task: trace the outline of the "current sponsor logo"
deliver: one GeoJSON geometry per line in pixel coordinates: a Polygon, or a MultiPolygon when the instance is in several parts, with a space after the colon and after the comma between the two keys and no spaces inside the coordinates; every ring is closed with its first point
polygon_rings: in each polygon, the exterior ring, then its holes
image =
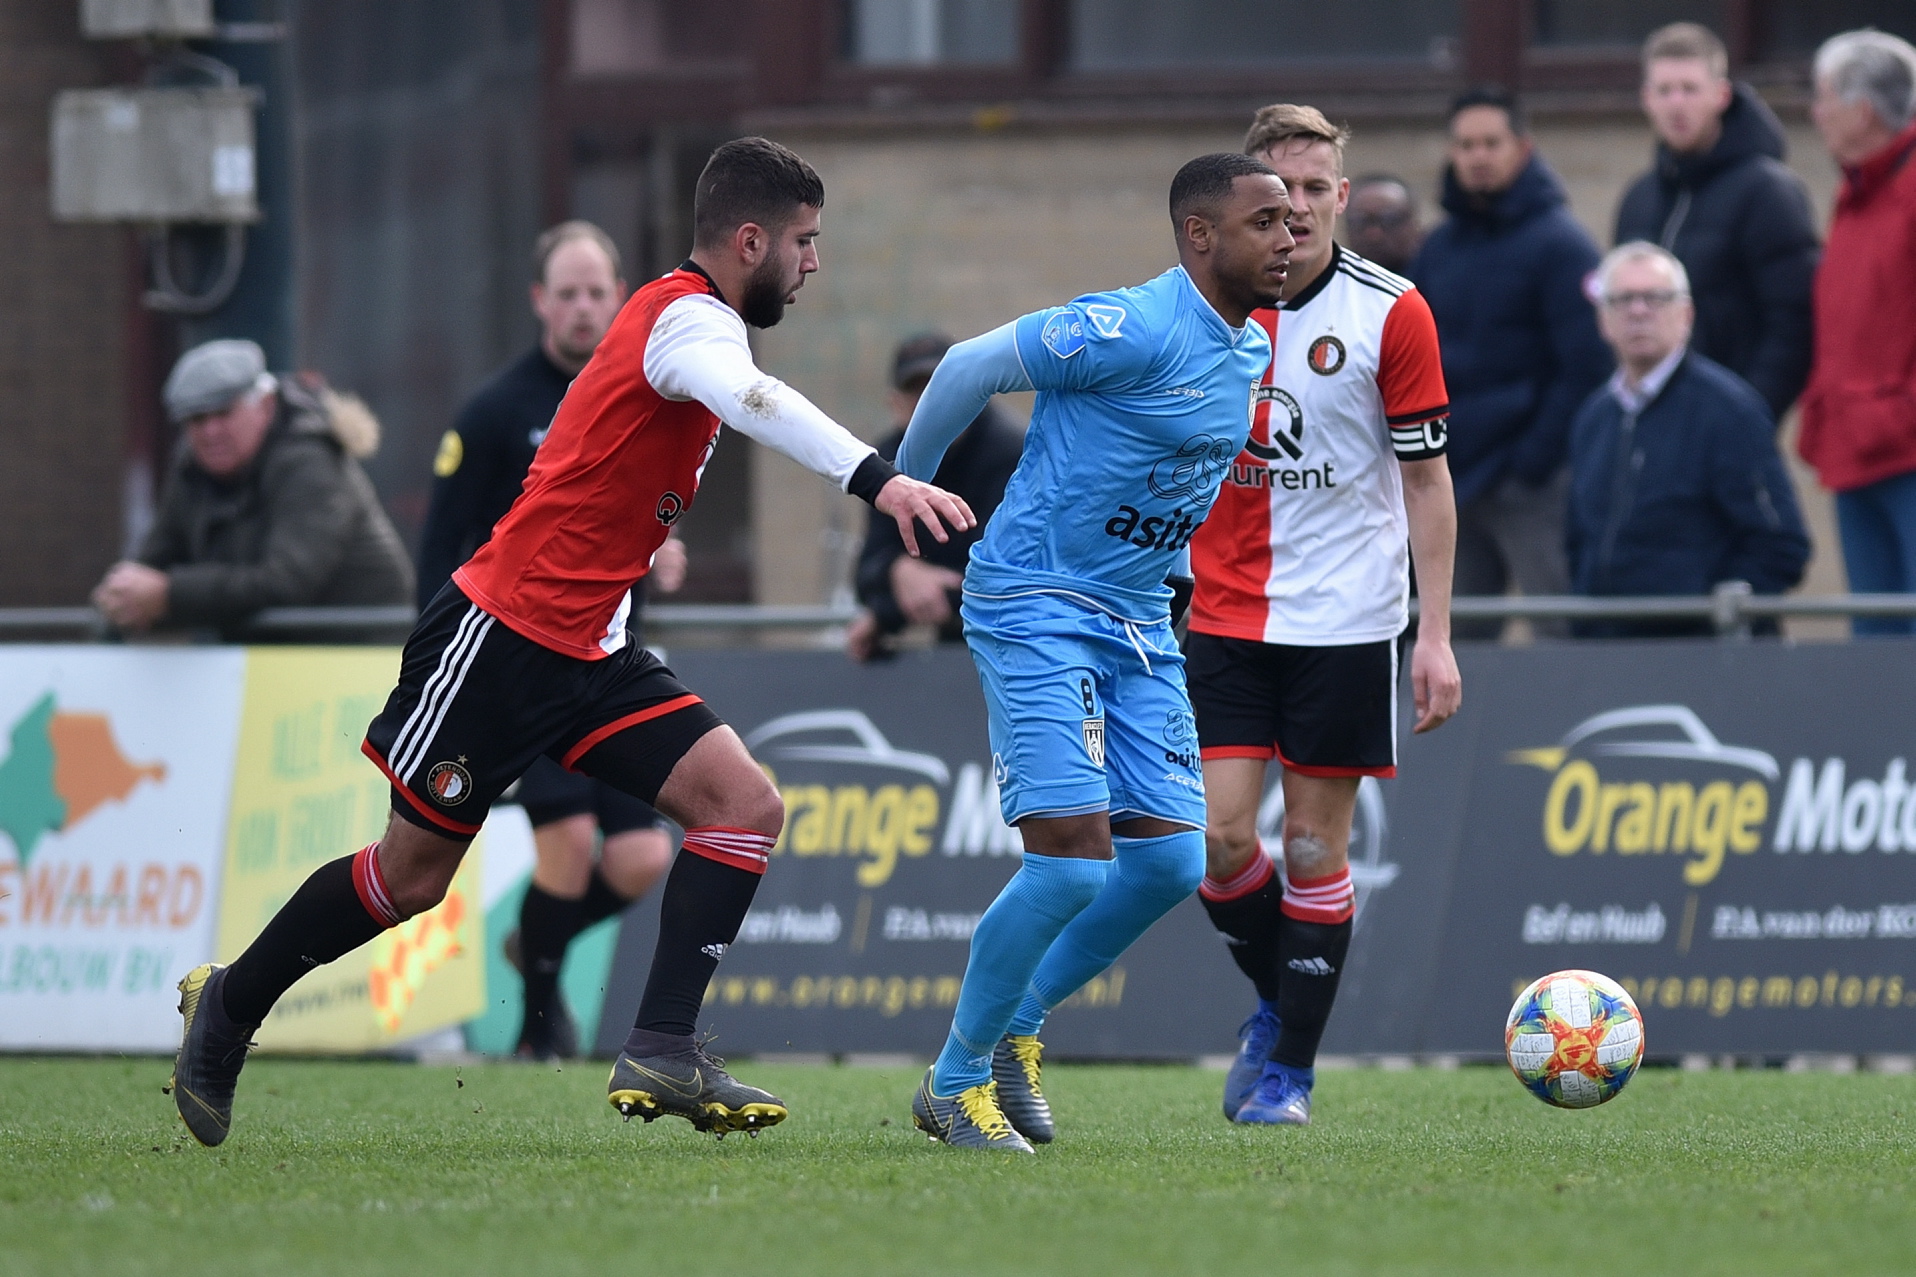
{"type": "Polygon", "coordinates": [[[671,527],[682,517],[686,509],[686,502],[675,492],[667,491],[660,497],[656,510],[656,517],[663,526],[671,527]]]}
{"type": "Polygon", "coordinates": [[[1305,422],[1301,404],[1287,391],[1275,385],[1258,385],[1253,388],[1253,422],[1242,455],[1231,466],[1225,480],[1238,487],[1277,488],[1294,491],[1335,488],[1334,463],[1327,459],[1321,465],[1291,466],[1285,463],[1301,461],[1305,454],[1305,422]]]}

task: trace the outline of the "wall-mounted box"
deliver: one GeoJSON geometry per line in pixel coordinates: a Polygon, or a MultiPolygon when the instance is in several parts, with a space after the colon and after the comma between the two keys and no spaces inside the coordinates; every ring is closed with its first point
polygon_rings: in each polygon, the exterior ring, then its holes
{"type": "Polygon", "coordinates": [[[81,29],[85,37],[95,39],[112,39],[151,36],[183,38],[206,38],[216,34],[212,0],[81,0],[81,29]]]}
{"type": "Polygon", "coordinates": [[[53,215],[63,221],[202,222],[251,222],[259,220],[255,175],[255,91],[248,88],[156,88],[65,91],[56,97],[52,123],[53,215]]]}

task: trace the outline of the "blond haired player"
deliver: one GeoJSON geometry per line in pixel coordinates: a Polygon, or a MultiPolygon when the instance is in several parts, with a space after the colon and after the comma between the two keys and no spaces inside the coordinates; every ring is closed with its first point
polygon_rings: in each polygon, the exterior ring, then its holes
{"type": "Polygon", "coordinates": [[[1414,558],[1423,610],[1411,664],[1418,733],[1438,727],[1460,707],[1462,685],[1449,644],[1449,608],[1456,521],[1445,447],[1448,406],[1436,331],[1428,306],[1409,282],[1338,246],[1331,236],[1349,193],[1342,156],[1348,135],[1313,107],[1283,104],[1259,111],[1244,148],[1278,173],[1288,188],[1295,249],[1281,305],[1253,316],[1273,334],[1273,363],[1259,387],[1251,439],[1229,470],[1219,501],[1191,544],[1197,585],[1186,652],[1207,796],[1207,873],[1199,896],[1260,998],[1225,1086],[1225,1115],[1246,1124],[1307,1124],[1316,1050],[1332,1006],[1350,937],[1354,900],[1346,855],[1360,780],[1394,775],[1398,641],[1408,622],[1409,560],[1414,558]],[[1267,763],[1280,763],[1285,804],[1282,875],[1261,848],[1256,826],[1267,763]]]}

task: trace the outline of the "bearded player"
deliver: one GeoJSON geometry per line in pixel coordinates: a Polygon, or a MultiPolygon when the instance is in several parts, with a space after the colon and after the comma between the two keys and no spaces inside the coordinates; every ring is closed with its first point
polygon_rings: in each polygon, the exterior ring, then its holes
{"type": "Polygon", "coordinates": [[[1145,929],[1196,889],[1205,865],[1203,779],[1189,749],[1191,720],[1167,583],[1248,435],[1250,395],[1269,362],[1269,337],[1248,316],[1279,299],[1291,246],[1284,184],[1259,160],[1220,153],[1193,160],[1176,174],[1169,197],[1180,265],[1147,283],[1036,312],[951,349],[922,396],[897,456],[906,474],[933,475],[945,450],[996,392],[1039,391],[1023,455],[965,573],[961,609],[967,642],[980,673],[1004,815],[1023,834],[1023,862],[976,926],[949,1038],[912,1102],[916,1126],[953,1146],[1029,1153],[1054,1133],[1041,1085],[1036,1034],[1046,1012],[1112,963],[1145,929]]]}
{"type": "Polygon", "coordinates": [[[1275,105],[1258,113],[1244,147],[1284,178],[1296,247],[1281,305],[1254,317],[1273,332],[1273,360],[1259,388],[1251,441],[1230,469],[1216,508],[1191,545],[1196,588],[1186,652],[1208,801],[1207,868],[1200,899],[1259,996],[1225,1086],[1226,1117],[1245,1124],[1307,1124],[1315,1058],[1346,958],[1354,907],[1347,848],[1361,778],[1395,776],[1398,642],[1408,623],[1409,556],[1414,560],[1422,610],[1411,662],[1417,733],[1436,728],[1459,709],[1462,683],[1449,644],[1449,607],[1456,522],[1445,448],[1448,404],[1432,312],[1410,283],[1339,247],[1331,236],[1349,191],[1341,166],[1347,134],[1310,106],[1275,105]],[[1282,876],[1261,847],[1256,824],[1269,761],[1280,764],[1285,808],[1282,876]]]}
{"type": "Polygon", "coordinates": [[[399,681],[362,748],[392,783],[392,817],[381,841],[317,869],[233,964],[198,966],[180,982],[185,1029],[172,1092],[189,1129],[204,1145],[219,1145],[230,1129],[232,1095],[252,1035],[276,1000],[300,977],[439,903],[492,802],[541,755],[653,804],[687,831],[662,893],[659,939],[635,1025],[614,1065],[608,1098],[625,1117],[681,1116],[706,1131],[759,1130],[787,1117],[778,1097],[734,1080],[693,1036],[705,990],[747,912],[784,819],[780,798],[734,732],[625,631],[632,590],[693,498],[722,422],[780,451],[895,518],[909,551],[917,553],[916,520],[941,541],[975,522],[961,499],[902,475],[788,386],[754,367],[746,327],[772,327],[813,270],[824,186],[803,159],[764,138],[744,138],[718,148],[697,181],[692,258],[634,294],[569,390],[512,509],[424,612],[404,649],[399,681]]]}

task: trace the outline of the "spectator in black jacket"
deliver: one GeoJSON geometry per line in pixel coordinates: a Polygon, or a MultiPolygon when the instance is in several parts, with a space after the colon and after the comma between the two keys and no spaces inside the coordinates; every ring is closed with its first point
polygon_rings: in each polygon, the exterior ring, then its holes
{"type": "MultiPolygon", "coordinates": [[[[1778,594],[1800,581],[1810,546],[1777,446],[1769,408],[1745,381],[1687,346],[1695,318],[1686,272],[1674,256],[1651,244],[1635,242],[1611,251],[1598,270],[1597,285],[1602,329],[1621,365],[1608,386],[1591,395],[1577,416],[1571,436],[1572,490],[1565,537],[1577,592],[1592,595],[1700,595],[1727,580],[1747,581],[1757,593],[1778,594]]],[[[1711,633],[1708,621],[1581,623],[1581,635],[1648,637],[1711,633]]]]}
{"type": "MultiPolygon", "coordinates": [[[[443,437],[434,465],[435,483],[420,554],[419,605],[423,609],[490,533],[515,500],[571,380],[585,367],[626,298],[617,247],[599,227],[575,220],[546,230],[535,246],[531,302],[542,328],[540,343],[482,385],[443,437]]],[[[577,1031],[557,983],[570,940],[589,926],[619,913],[654,884],[669,865],[674,846],[661,816],[646,803],[543,757],[534,762],[512,792],[533,826],[536,862],[520,911],[520,927],[506,939],[507,955],[524,974],[525,1008],[517,1051],[536,1060],[577,1056],[577,1031]]],[[[657,554],[648,581],[668,593],[684,578],[683,544],[669,539],[657,554]]],[[[643,589],[636,590],[628,630],[637,634],[643,589]]]]}
{"type": "MultiPolygon", "coordinates": [[[[969,554],[1004,495],[1005,487],[1022,454],[1024,431],[989,404],[947,451],[933,482],[965,499],[977,516],[976,526],[941,543],[921,540],[922,558],[908,556],[892,519],[871,517],[857,568],[856,592],[863,609],[847,629],[847,654],[862,662],[887,655],[891,639],[911,625],[935,626],[942,642],[963,641],[958,613],[960,589],[969,554]]],[[[886,460],[893,459],[922,392],[952,342],[935,332],[906,339],[895,351],[890,399],[893,428],[876,446],[886,460]]]]}
{"type": "Polygon", "coordinates": [[[1696,322],[1692,348],[1749,381],[1779,420],[1804,388],[1811,360],[1811,289],[1820,250],[1809,201],[1802,183],[1783,163],[1786,141],[1779,121],[1752,88],[1728,80],[1725,45],[1705,27],[1679,22],[1655,32],[1645,44],[1642,104],[1658,138],[1655,165],[1631,185],[1618,210],[1615,242],[1641,240],[1659,244],[1683,262],[1695,292],[1696,322]]]}
{"type": "MultiPolygon", "coordinates": [[[[1479,89],[1462,95],[1453,106],[1442,202],[1450,217],[1426,238],[1410,273],[1436,318],[1451,406],[1449,457],[1459,511],[1454,590],[1460,595],[1502,595],[1512,583],[1528,595],[1564,593],[1568,581],[1561,543],[1566,482],[1563,471],[1569,423],[1579,405],[1610,371],[1611,363],[1584,293],[1584,281],[1600,259],[1594,243],[1568,211],[1562,185],[1534,149],[1515,98],[1501,89],[1479,89]]],[[[1459,636],[1494,637],[1499,625],[1457,625],[1459,636]]],[[[1538,625],[1543,633],[1561,633],[1562,626],[1538,625]]]]}

